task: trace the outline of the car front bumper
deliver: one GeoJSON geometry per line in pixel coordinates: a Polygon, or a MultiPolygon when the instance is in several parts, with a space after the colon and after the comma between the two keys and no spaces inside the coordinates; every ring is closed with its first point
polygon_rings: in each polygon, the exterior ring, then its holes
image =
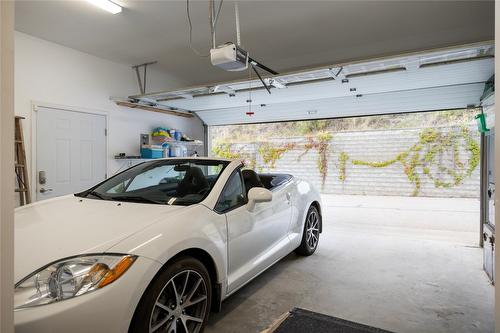
{"type": "Polygon", "coordinates": [[[159,263],[150,259],[139,257],[136,261],[123,276],[108,286],[90,293],[70,299],[50,304],[30,308],[20,309],[14,311],[16,333],[57,333],[61,332],[82,333],[94,332],[119,333],[127,332],[136,307],[144,291],[152,279],[161,267],[159,263]]]}

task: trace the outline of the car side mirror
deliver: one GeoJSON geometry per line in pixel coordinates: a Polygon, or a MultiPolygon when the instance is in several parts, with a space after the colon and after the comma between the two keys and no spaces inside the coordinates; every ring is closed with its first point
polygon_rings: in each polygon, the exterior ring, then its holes
{"type": "Polygon", "coordinates": [[[248,195],[248,201],[247,208],[249,211],[253,211],[257,203],[268,202],[272,201],[272,196],[273,196],[271,191],[265,188],[261,187],[254,187],[249,190],[248,195]]]}

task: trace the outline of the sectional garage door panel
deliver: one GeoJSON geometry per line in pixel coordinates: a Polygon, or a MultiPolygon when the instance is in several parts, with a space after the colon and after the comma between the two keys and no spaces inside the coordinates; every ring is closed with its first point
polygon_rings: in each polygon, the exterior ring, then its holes
{"type": "MultiPolygon", "coordinates": [[[[407,69],[395,72],[349,78],[347,83],[342,81],[345,77],[346,71],[341,72],[338,78],[300,84],[289,85],[284,89],[272,89],[272,94],[268,94],[260,82],[253,81],[251,85],[247,83],[246,88],[252,87],[251,99],[254,105],[271,104],[350,96],[374,94],[405,90],[418,89],[484,82],[491,76],[494,66],[494,58],[487,58],[468,62],[456,63],[420,68],[412,68],[411,64],[406,64],[407,69]]],[[[197,96],[191,99],[183,99],[164,101],[168,106],[195,111],[200,111],[212,109],[222,109],[229,106],[236,107],[246,106],[250,95],[246,90],[231,95],[226,93],[203,96],[197,96]]],[[[230,84],[227,88],[233,88],[230,84]]]]}
{"type": "Polygon", "coordinates": [[[136,102],[177,110],[194,112],[208,125],[238,124],[375,115],[395,113],[416,112],[463,108],[480,105],[480,100],[486,83],[494,73],[494,45],[487,42],[437,50],[342,64],[290,73],[280,74],[263,79],[271,88],[270,95],[255,75],[248,79],[226,82],[222,82],[172,91],[159,92],[129,97],[136,102]]]}
{"type": "Polygon", "coordinates": [[[208,125],[217,125],[279,121],[359,116],[437,110],[461,108],[471,105],[477,105],[484,88],[484,83],[470,84],[393,92],[369,95],[340,97],[267,105],[263,107],[256,105],[251,108],[255,115],[249,116],[245,113],[249,111],[248,106],[196,112],[198,116],[208,125]]]}

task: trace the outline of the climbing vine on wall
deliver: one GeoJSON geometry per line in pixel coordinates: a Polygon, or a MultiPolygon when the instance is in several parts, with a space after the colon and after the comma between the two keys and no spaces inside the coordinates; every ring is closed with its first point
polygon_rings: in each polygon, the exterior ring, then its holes
{"type": "Polygon", "coordinates": [[[240,152],[237,152],[231,151],[231,144],[229,143],[217,143],[212,149],[212,151],[214,155],[220,158],[229,159],[238,159],[242,157],[240,152]]]}
{"type": "MultiPolygon", "coordinates": [[[[310,150],[317,150],[318,154],[317,163],[318,170],[322,179],[322,186],[324,186],[328,172],[328,162],[330,142],[333,136],[328,132],[321,132],[314,136],[308,136],[306,144],[288,143],[277,146],[275,146],[268,142],[256,143],[258,155],[261,157],[264,166],[274,169],[278,160],[287,152],[294,149],[303,150],[297,159],[299,162],[303,155],[307,154],[310,150]]],[[[257,165],[255,156],[250,156],[242,151],[232,150],[232,145],[228,143],[216,143],[212,149],[213,154],[218,157],[232,159],[243,159],[247,161],[248,167],[255,169],[261,170],[262,166],[257,165]]]]}
{"type": "Polygon", "coordinates": [[[322,180],[322,187],[324,187],[328,173],[328,157],[330,152],[329,150],[330,142],[333,136],[330,132],[320,132],[314,137],[308,137],[307,140],[308,141],[303,147],[304,151],[298,156],[298,161],[306,154],[312,149],[316,149],[318,153],[317,164],[318,170],[321,176],[322,180]]]}
{"type": "Polygon", "coordinates": [[[408,179],[414,186],[413,196],[417,196],[421,188],[421,179],[423,174],[433,181],[436,188],[447,188],[461,184],[465,178],[470,176],[473,171],[478,165],[480,152],[478,143],[472,138],[469,131],[465,126],[459,129],[445,133],[432,129],[425,129],[420,133],[418,142],[413,145],[406,151],[400,153],[391,159],[383,161],[371,162],[359,160],[352,160],[352,165],[363,165],[378,168],[386,167],[400,162],[408,179]],[[465,144],[465,149],[468,154],[465,164],[461,159],[460,152],[461,139],[465,144]],[[446,166],[443,162],[451,152],[452,167],[446,166]]]}
{"type": "Polygon", "coordinates": [[[341,152],[339,155],[339,176],[338,176],[340,181],[345,182],[346,178],[346,165],[348,158],[349,160],[349,155],[345,152],[341,152]]]}
{"type": "Polygon", "coordinates": [[[259,153],[262,158],[264,164],[268,165],[270,168],[274,169],[277,161],[281,158],[284,153],[295,148],[296,148],[296,144],[292,143],[288,143],[280,147],[274,147],[270,144],[266,142],[266,143],[261,144],[258,150],[259,153]]]}
{"type": "Polygon", "coordinates": [[[242,150],[243,149],[238,150],[232,149],[232,145],[230,143],[226,143],[222,142],[223,143],[216,143],[212,149],[213,154],[219,158],[232,159],[237,159],[244,160],[249,168],[254,169],[257,167],[256,163],[256,159],[255,155],[250,154],[242,150]]]}
{"type": "MultiPolygon", "coordinates": [[[[347,152],[343,151],[338,154],[338,178],[342,183],[348,179],[346,171],[349,159],[353,166],[366,166],[374,168],[383,168],[398,164],[401,166],[408,180],[414,187],[412,195],[417,196],[420,191],[423,177],[428,177],[437,188],[449,188],[461,184],[465,178],[470,176],[478,165],[480,152],[478,144],[471,135],[469,129],[464,127],[445,132],[430,128],[424,129],[420,132],[418,141],[405,151],[399,153],[390,159],[379,161],[367,161],[351,158],[347,152]],[[446,159],[451,159],[452,163],[445,163],[446,159]]],[[[232,159],[245,159],[249,167],[261,170],[265,167],[273,169],[284,154],[292,150],[297,150],[301,151],[297,159],[298,161],[313,149],[317,152],[317,168],[322,180],[322,187],[325,184],[329,167],[328,162],[330,154],[334,153],[331,142],[333,137],[330,132],[321,132],[314,136],[307,137],[305,143],[294,142],[290,143],[275,145],[269,142],[251,143],[257,146],[253,155],[240,149],[236,151],[230,143],[219,143],[214,146],[213,151],[215,156],[232,159]],[[261,157],[262,165],[257,165],[257,155],[261,157]]]]}

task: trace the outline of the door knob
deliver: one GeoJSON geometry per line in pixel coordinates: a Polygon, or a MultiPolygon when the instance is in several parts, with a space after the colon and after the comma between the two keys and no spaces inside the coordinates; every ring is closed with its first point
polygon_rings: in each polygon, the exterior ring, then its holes
{"type": "Polygon", "coordinates": [[[54,189],[49,189],[42,188],[40,189],[40,193],[44,194],[43,193],[54,191],[52,190],[54,189]]]}

